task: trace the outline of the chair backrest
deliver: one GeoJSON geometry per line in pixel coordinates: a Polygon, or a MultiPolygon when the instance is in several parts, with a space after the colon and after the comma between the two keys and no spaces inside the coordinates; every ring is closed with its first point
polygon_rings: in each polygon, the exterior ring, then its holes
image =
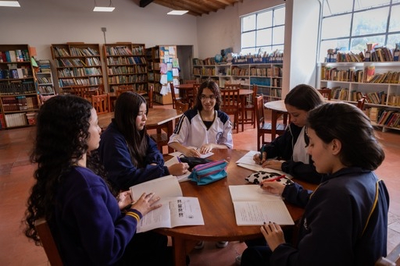
{"type": "Polygon", "coordinates": [[[117,87],[116,91],[115,91],[117,99],[122,93],[129,91],[135,92],[135,88],[134,90],[133,86],[127,85],[121,85],[117,87]]]}
{"type": "Polygon", "coordinates": [[[50,229],[45,218],[41,218],[35,221],[35,227],[40,239],[42,245],[44,249],[51,266],[62,266],[63,264],[58,250],[53,237],[50,229]]]}
{"type": "Polygon", "coordinates": [[[365,103],[366,99],[366,97],[364,96],[360,98],[357,102],[357,107],[361,110],[365,109],[364,108],[365,103]]]}
{"type": "Polygon", "coordinates": [[[264,113],[264,100],[262,95],[257,97],[256,98],[256,116],[257,130],[260,130],[263,126],[265,118],[264,113]]]}
{"type": "Polygon", "coordinates": [[[175,103],[176,109],[178,114],[181,114],[185,112],[189,109],[189,103],[183,103],[182,101],[178,100],[175,103]]]}
{"type": "Polygon", "coordinates": [[[236,84],[230,83],[225,83],[224,85],[224,89],[230,89],[228,90],[237,89],[242,89],[242,87],[240,83],[236,84]]]}
{"type": "Polygon", "coordinates": [[[225,113],[229,114],[233,114],[238,113],[239,109],[240,102],[239,89],[221,89],[221,100],[222,100],[221,104],[221,108],[225,113]]]}
{"type": "Polygon", "coordinates": [[[318,91],[325,99],[330,100],[331,100],[332,92],[332,90],[328,88],[321,88],[323,89],[318,89],[318,91]]]}
{"type": "Polygon", "coordinates": [[[98,114],[102,114],[111,112],[110,101],[110,97],[108,93],[104,94],[98,95],[92,95],[92,104],[98,114]]]}
{"type": "Polygon", "coordinates": [[[195,84],[198,82],[195,80],[184,80],[184,82],[182,83],[187,84],[195,84]]]}
{"type": "Polygon", "coordinates": [[[73,94],[86,99],[90,101],[92,95],[99,95],[99,88],[95,86],[72,86],[70,92],[73,94]]]}

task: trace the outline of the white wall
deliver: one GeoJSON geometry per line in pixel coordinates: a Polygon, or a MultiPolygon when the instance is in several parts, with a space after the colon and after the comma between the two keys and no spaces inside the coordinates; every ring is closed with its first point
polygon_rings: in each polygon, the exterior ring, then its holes
{"type": "MultiPolygon", "coordinates": [[[[19,0],[21,8],[10,8],[0,7],[0,44],[29,44],[37,49],[37,59],[51,59],[50,45],[69,42],[81,42],[105,44],[104,37],[101,27],[106,27],[106,43],[123,42],[143,43],[148,47],[160,44],[193,45],[196,53],[197,47],[196,17],[191,15],[177,16],[171,16],[165,15],[169,9],[153,3],[141,9],[133,0],[114,0],[113,3],[116,8],[113,13],[92,12],[94,5],[94,0],[19,0]]],[[[110,2],[107,0],[96,0],[97,4],[107,6],[110,2]]]]}

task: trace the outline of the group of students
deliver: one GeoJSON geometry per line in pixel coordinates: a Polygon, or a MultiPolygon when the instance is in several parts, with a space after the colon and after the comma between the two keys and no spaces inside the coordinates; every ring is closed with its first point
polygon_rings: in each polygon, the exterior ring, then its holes
{"type": "MultiPolygon", "coordinates": [[[[187,173],[189,166],[184,162],[165,167],[162,153],[146,132],[147,110],[146,100],[134,92],[125,92],[118,97],[115,106],[115,115],[107,129],[101,133],[96,112],[87,100],[71,95],[59,95],[48,100],[39,110],[35,140],[31,161],[38,164],[34,174],[35,181],[28,200],[25,216],[25,235],[39,245],[40,239],[34,225],[37,219],[45,217],[48,222],[64,264],[69,265],[173,265],[172,252],[167,246],[167,237],[154,232],[136,233],[137,224],[144,215],[160,206],[159,197],[150,192],[131,196],[128,190],[130,186],[170,174],[177,176],[187,173]]],[[[255,162],[269,168],[278,169],[290,174],[296,179],[319,184],[314,192],[306,190],[297,184],[282,186],[276,182],[264,182],[262,188],[270,192],[281,195],[288,202],[304,207],[305,211],[299,225],[297,243],[286,243],[282,228],[277,224],[267,221],[260,229],[264,237],[263,245],[249,244],[241,258],[241,265],[373,265],[378,258],[386,255],[387,223],[389,196],[383,181],[379,181],[373,172],[384,159],[384,153],[376,139],[368,118],[355,106],[344,103],[324,103],[322,97],[313,87],[302,84],[292,89],[285,98],[285,104],[292,121],[283,135],[261,149],[261,154],[254,157],[255,162]]],[[[216,149],[233,149],[231,119],[221,109],[220,89],[214,81],[206,81],[199,87],[195,106],[184,113],[177,124],[168,145],[186,156],[196,157],[216,149]]],[[[223,240],[220,247],[227,246],[223,240]]]]}

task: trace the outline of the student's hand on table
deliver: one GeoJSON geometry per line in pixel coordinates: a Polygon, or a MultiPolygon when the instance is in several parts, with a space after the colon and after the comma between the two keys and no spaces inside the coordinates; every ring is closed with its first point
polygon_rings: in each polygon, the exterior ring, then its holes
{"type": "Polygon", "coordinates": [[[261,152],[259,153],[258,153],[253,156],[253,161],[254,159],[255,163],[261,165],[266,161],[267,157],[267,153],[265,152],[261,152]],[[262,154],[262,159],[261,157],[262,154]]]}
{"type": "Polygon", "coordinates": [[[262,165],[263,168],[271,168],[277,170],[281,170],[282,165],[282,161],[276,160],[267,160],[263,162],[262,165]]]}
{"type": "Polygon", "coordinates": [[[180,176],[186,174],[189,170],[189,165],[186,163],[176,163],[178,164],[174,164],[168,167],[168,169],[171,175],[178,176],[180,176]]]}
{"type": "Polygon", "coordinates": [[[282,195],[283,191],[285,187],[286,186],[282,184],[282,182],[273,181],[263,180],[260,184],[261,188],[266,191],[273,194],[282,195]]]}
{"type": "Polygon", "coordinates": [[[200,152],[196,149],[192,148],[186,148],[185,152],[183,154],[187,157],[199,157],[201,156],[200,152]]]}
{"type": "Polygon", "coordinates": [[[284,235],[282,230],[280,226],[277,224],[273,222],[268,222],[270,223],[264,223],[263,227],[262,225],[261,227],[261,231],[268,245],[273,252],[280,244],[286,243],[285,242],[284,235]]]}
{"type": "Polygon", "coordinates": [[[163,205],[157,203],[160,199],[160,197],[155,195],[154,193],[148,193],[150,194],[143,193],[139,199],[135,202],[133,203],[131,208],[134,209],[135,209],[141,213],[142,215],[143,216],[153,210],[161,207],[163,205]]]}
{"type": "Polygon", "coordinates": [[[201,146],[199,150],[200,152],[200,154],[205,154],[211,152],[213,148],[213,144],[205,144],[201,146]]]}
{"type": "Polygon", "coordinates": [[[129,204],[129,207],[132,203],[132,200],[130,191],[123,191],[125,192],[121,192],[117,197],[118,203],[118,205],[120,209],[121,210],[125,209],[129,204]]]}

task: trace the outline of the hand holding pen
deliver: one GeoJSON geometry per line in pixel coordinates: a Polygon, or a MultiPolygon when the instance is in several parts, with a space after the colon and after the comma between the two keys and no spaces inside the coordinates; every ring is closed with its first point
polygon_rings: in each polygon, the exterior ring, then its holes
{"type": "Polygon", "coordinates": [[[276,182],[286,177],[284,175],[277,177],[263,180],[260,184],[261,189],[265,190],[270,193],[280,195],[282,195],[285,185],[281,182],[276,182]]]}
{"type": "Polygon", "coordinates": [[[267,153],[265,149],[265,145],[264,147],[263,145],[260,151],[260,153],[258,153],[253,156],[253,160],[254,160],[256,164],[262,165],[267,159],[267,153]]]}

